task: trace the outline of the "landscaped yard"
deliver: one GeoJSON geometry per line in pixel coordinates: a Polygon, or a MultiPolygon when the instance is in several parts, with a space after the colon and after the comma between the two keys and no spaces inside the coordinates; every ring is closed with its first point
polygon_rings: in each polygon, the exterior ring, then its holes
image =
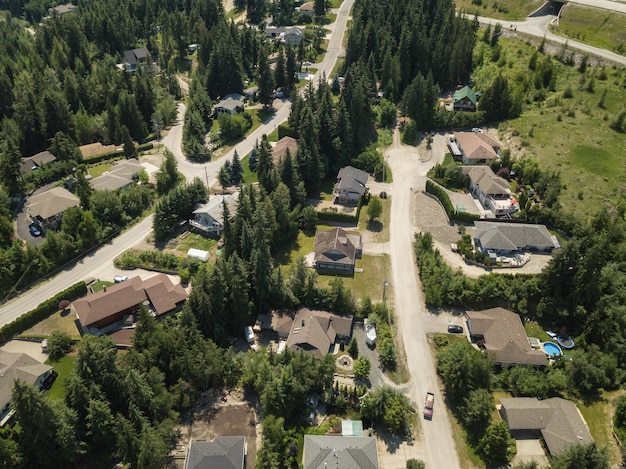
{"type": "Polygon", "coordinates": [[[598,399],[585,402],[576,402],[576,403],[588,426],[591,434],[594,440],[600,448],[607,447],[610,455],[612,464],[617,465],[620,460],[620,450],[611,434],[612,426],[612,414],[609,403],[611,401],[624,391],[619,391],[604,392],[598,399]]]}
{"type": "Polygon", "coordinates": [[[391,206],[391,199],[381,199],[383,210],[381,216],[372,222],[369,221],[369,217],[367,213],[367,206],[362,207],[359,218],[358,226],[361,233],[370,232],[371,234],[369,242],[373,242],[384,243],[389,241],[390,212],[391,206]]]}
{"type": "MultiPolygon", "coordinates": [[[[314,251],[314,236],[309,236],[300,231],[296,240],[276,255],[276,263],[282,267],[288,269],[291,267],[300,256],[305,256],[314,251]]],[[[333,228],[332,226],[324,225],[318,225],[317,230],[329,230],[333,228]]]]}
{"type": "Polygon", "coordinates": [[[567,4],[563,7],[560,15],[558,25],[552,27],[552,31],[581,42],[612,51],[622,55],[626,55],[626,15],[620,13],[598,8],[590,8],[577,5],[567,4]]]}
{"type": "Polygon", "coordinates": [[[53,399],[64,399],[66,391],[64,384],[65,383],[65,379],[69,377],[73,369],[76,358],[76,354],[67,355],[57,362],[46,361],[46,364],[52,366],[55,371],[57,371],[58,375],[50,390],[47,391],[47,396],[53,399]]]}
{"type": "Polygon", "coordinates": [[[528,337],[534,337],[538,339],[542,342],[551,341],[552,339],[539,324],[535,321],[524,321],[524,328],[528,337]]]}
{"type": "Polygon", "coordinates": [[[76,315],[67,310],[63,312],[59,311],[53,314],[48,318],[41,321],[32,327],[24,331],[21,335],[28,336],[47,336],[56,331],[66,332],[72,339],[80,340],[81,336],[75,323],[76,315]]]}
{"type": "Polygon", "coordinates": [[[175,245],[175,249],[186,254],[189,249],[192,248],[213,252],[216,248],[217,244],[217,240],[205,237],[199,234],[195,233],[190,233],[183,238],[179,237],[176,240],[175,245]]]}
{"type": "Polygon", "coordinates": [[[91,166],[88,171],[90,176],[94,178],[101,176],[104,172],[108,171],[117,163],[109,161],[100,163],[95,165],[91,166]]]}
{"type": "Polygon", "coordinates": [[[92,292],[94,293],[100,291],[105,287],[108,287],[114,285],[114,283],[109,281],[100,281],[93,283],[90,287],[92,292]]]}

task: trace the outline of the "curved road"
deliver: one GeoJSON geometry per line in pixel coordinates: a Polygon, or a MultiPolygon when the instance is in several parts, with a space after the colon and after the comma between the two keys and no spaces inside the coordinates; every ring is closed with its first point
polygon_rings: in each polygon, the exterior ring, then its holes
{"type": "MultiPolygon", "coordinates": [[[[567,44],[568,48],[576,49],[588,54],[597,56],[610,61],[624,65],[626,65],[626,57],[620,55],[604,49],[599,48],[560,36],[554,34],[550,31],[549,25],[558,18],[551,12],[549,2],[539,10],[525,20],[520,22],[512,22],[483,17],[478,17],[478,21],[482,24],[489,24],[493,25],[500,23],[504,30],[513,27],[516,31],[538,37],[544,37],[549,41],[560,44],[567,44]]],[[[616,3],[614,4],[626,7],[626,5],[616,3]]],[[[604,3],[615,3],[613,2],[602,2],[604,3]]],[[[594,3],[590,0],[589,3],[594,3]]]]}

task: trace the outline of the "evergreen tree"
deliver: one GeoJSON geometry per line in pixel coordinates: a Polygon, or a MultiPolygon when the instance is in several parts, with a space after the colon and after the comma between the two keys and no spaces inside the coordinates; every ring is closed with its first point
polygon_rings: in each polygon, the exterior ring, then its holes
{"type": "Polygon", "coordinates": [[[264,47],[259,50],[258,65],[258,70],[257,81],[259,89],[258,92],[258,97],[261,104],[266,108],[271,108],[273,101],[274,81],[267,56],[267,51],[264,47]]]}
{"type": "Polygon", "coordinates": [[[239,158],[237,151],[235,150],[233,157],[231,166],[230,171],[230,175],[231,183],[238,186],[243,180],[244,173],[244,169],[239,158]]]}

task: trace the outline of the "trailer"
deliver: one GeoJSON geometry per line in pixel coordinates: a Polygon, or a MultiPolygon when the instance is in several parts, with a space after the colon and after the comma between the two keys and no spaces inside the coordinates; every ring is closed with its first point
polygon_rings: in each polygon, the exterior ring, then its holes
{"type": "Polygon", "coordinates": [[[428,392],[426,396],[423,413],[425,419],[431,420],[433,415],[434,398],[434,394],[429,392],[428,392]]]}

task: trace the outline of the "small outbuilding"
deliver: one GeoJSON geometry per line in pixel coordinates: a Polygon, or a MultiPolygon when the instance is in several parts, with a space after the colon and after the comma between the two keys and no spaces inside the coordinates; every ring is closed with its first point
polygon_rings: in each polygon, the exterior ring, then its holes
{"type": "Polygon", "coordinates": [[[207,251],[193,248],[190,248],[187,253],[187,257],[201,260],[203,262],[207,262],[211,254],[207,251]]]}

